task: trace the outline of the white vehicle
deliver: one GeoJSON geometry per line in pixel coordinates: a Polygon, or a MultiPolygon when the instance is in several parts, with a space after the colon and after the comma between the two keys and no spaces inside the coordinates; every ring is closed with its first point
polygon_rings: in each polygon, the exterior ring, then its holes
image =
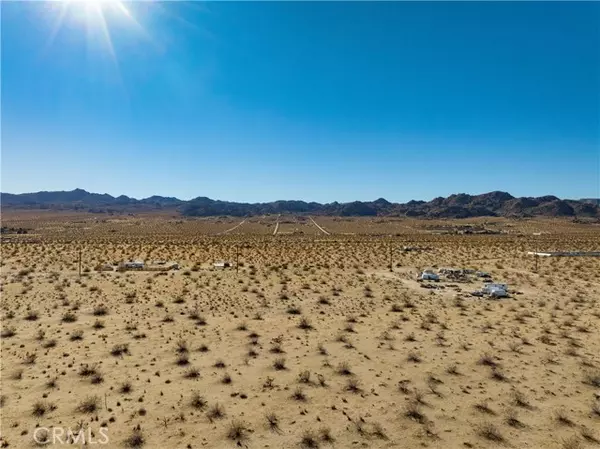
{"type": "Polygon", "coordinates": [[[419,279],[422,280],[430,280],[437,281],[439,280],[439,276],[431,270],[425,270],[420,274],[419,279]]]}
{"type": "Polygon", "coordinates": [[[481,291],[486,294],[492,297],[508,297],[508,288],[506,284],[489,283],[491,284],[485,284],[481,291]]]}

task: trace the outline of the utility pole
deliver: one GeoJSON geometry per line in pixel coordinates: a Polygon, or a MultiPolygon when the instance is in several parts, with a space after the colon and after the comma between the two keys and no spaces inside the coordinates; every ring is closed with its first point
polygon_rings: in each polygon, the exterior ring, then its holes
{"type": "Polygon", "coordinates": [[[392,243],[390,243],[389,248],[389,257],[390,263],[389,268],[390,272],[393,272],[393,247],[392,243]]]}
{"type": "Polygon", "coordinates": [[[236,247],[236,275],[239,271],[239,244],[237,244],[236,247]]]}
{"type": "Polygon", "coordinates": [[[534,257],[535,259],[535,271],[536,273],[538,272],[538,268],[539,250],[539,242],[536,237],[536,248],[534,257]]]}
{"type": "Polygon", "coordinates": [[[81,273],[82,257],[82,251],[83,250],[79,249],[78,265],[78,269],[79,277],[81,277],[81,273]]]}

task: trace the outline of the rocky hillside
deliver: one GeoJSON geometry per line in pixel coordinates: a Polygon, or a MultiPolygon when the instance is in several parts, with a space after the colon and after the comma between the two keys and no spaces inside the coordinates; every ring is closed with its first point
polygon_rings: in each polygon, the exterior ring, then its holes
{"type": "Polygon", "coordinates": [[[565,200],[552,196],[516,198],[505,192],[496,191],[479,195],[455,194],[446,198],[438,197],[428,202],[422,201],[410,201],[406,203],[392,203],[382,198],[369,202],[332,203],[324,204],[300,201],[277,201],[266,203],[240,203],[215,200],[205,197],[198,197],[189,201],[185,201],[170,197],[154,196],[139,200],[122,195],[117,197],[106,194],[91,193],[81,189],[71,191],[43,192],[20,194],[1,193],[0,197],[3,209],[25,209],[76,210],[98,213],[132,213],[155,210],[169,210],[176,211],[185,216],[216,216],[220,215],[243,216],[286,213],[343,216],[402,216],[432,218],[465,218],[483,216],[527,217],[534,216],[561,217],[589,217],[600,218],[600,205],[596,202],[588,200],[565,200]]]}
{"type": "Polygon", "coordinates": [[[147,211],[157,209],[175,208],[185,202],[176,198],[155,196],[139,200],[123,195],[116,197],[106,194],[91,193],[81,189],[76,189],[72,191],[45,191],[20,194],[0,193],[1,207],[15,209],[37,209],[62,210],[87,211],[97,213],[121,213],[147,211]]]}

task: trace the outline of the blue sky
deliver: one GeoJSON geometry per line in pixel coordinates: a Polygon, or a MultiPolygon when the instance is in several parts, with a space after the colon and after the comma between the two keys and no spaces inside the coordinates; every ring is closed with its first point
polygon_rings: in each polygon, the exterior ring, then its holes
{"type": "Polygon", "coordinates": [[[524,2],[240,2],[145,2],[119,3],[1,2],[2,192],[79,189],[141,198],[156,194],[187,199],[197,196],[248,202],[294,199],[325,201],[429,199],[459,192],[478,193],[501,189],[522,197],[552,194],[565,198],[600,197],[600,3],[524,2]]]}

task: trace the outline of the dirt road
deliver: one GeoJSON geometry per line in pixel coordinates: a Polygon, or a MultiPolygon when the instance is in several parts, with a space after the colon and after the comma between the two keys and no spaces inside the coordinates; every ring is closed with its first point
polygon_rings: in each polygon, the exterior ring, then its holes
{"type": "Polygon", "coordinates": [[[309,216],[309,218],[315,226],[325,234],[328,235],[330,235],[330,233],[323,228],[317,224],[311,216],[309,216]]]}
{"type": "Polygon", "coordinates": [[[235,226],[220,233],[218,235],[226,234],[236,229],[245,223],[246,220],[244,218],[244,220],[235,226]]]}

